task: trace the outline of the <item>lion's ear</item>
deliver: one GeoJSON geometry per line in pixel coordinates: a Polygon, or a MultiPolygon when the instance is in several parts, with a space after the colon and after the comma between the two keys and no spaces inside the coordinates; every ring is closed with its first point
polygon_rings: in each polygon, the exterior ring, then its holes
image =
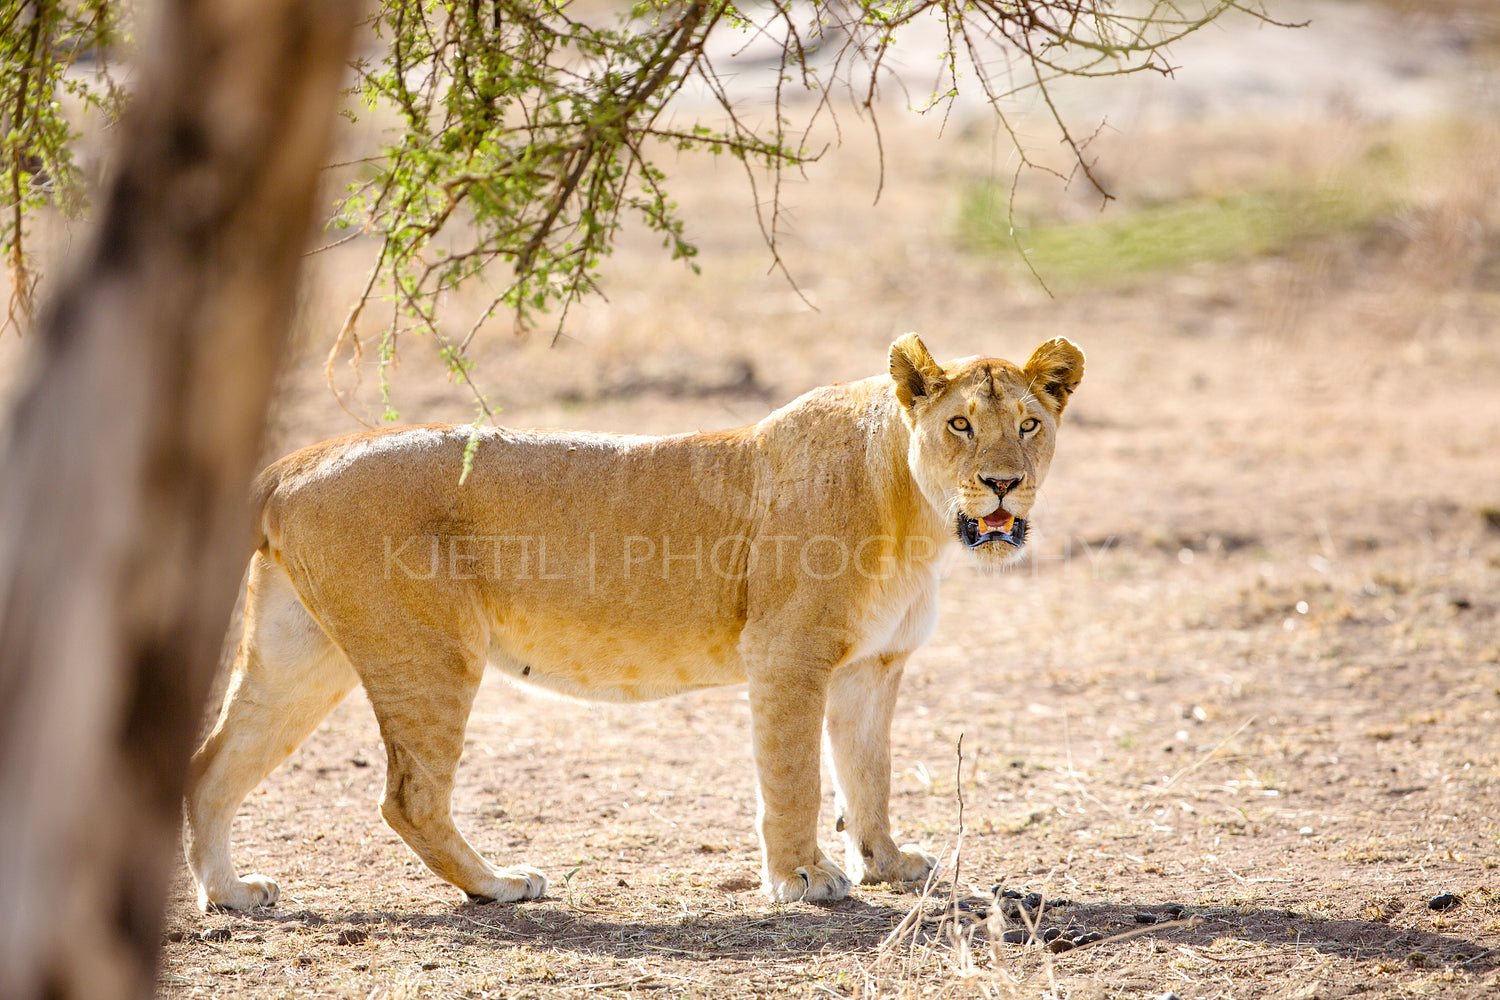
{"type": "Polygon", "coordinates": [[[1056,338],[1042,344],[1035,350],[1023,369],[1032,391],[1037,393],[1060,414],[1082,379],[1085,359],[1081,350],[1065,338],[1056,338]]]}
{"type": "Polygon", "coordinates": [[[895,390],[898,400],[904,408],[910,409],[917,399],[933,396],[942,391],[947,381],[940,366],[936,363],[916,333],[906,333],[893,343],[890,350],[890,373],[895,385],[895,390]]]}

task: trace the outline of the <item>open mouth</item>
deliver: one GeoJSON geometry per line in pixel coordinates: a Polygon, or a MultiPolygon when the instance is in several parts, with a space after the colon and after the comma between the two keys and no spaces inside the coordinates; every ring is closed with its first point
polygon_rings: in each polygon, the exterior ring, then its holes
{"type": "Polygon", "coordinates": [[[1018,518],[1001,508],[997,508],[993,513],[977,520],[960,513],[957,519],[958,536],[967,547],[974,548],[993,542],[1003,542],[1018,548],[1023,545],[1026,532],[1026,522],[1024,518],[1018,518]]]}

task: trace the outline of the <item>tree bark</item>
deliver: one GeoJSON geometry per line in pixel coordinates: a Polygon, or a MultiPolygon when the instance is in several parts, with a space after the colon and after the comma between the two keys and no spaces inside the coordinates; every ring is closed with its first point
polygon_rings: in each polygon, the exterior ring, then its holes
{"type": "Polygon", "coordinates": [[[358,0],[163,0],[146,30],[137,86],[95,235],[41,319],[30,373],[13,412],[0,466],[0,995],[9,999],[150,997],[154,984],[165,894],[175,856],[183,780],[251,538],[247,490],[259,451],[266,406],[286,338],[296,278],[356,14],[358,0]]]}

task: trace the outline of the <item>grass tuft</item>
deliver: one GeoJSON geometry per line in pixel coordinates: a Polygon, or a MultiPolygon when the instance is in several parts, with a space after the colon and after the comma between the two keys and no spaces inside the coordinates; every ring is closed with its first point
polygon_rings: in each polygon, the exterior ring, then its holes
{"type": "Polygon", "coordinates": [[[1387,203],[1362,200],[1349,190],[1336,187],[1276,190],[1190,197],[1121,214],[1106,211],[1096,220],[1084,222],[1038,222],[1018,224],[1013,238],[1001,195],[989,187],[970,192],[963,209],[965,241],[972,248],[1001,252],[1019,243],[1045,281],[1067,285],[1119,281],[1181,268],[1196,263],[1241,261],[1283,252],[1306,241],[1368,229],[1387,212],[1387,203]]]}
{"type": "Polygon", "coordinates": [[[966,251],[1013,262],[1024,253],[1024,266],[1051,287],[1130,287],[1152,277],[1201,264],[1235,263],[1290,254],[1300,248],[1350,236],[1357,238],[1396,234],[1399,242],[1419,242],[1435,224],[1451,233],[1453,218],[1468,220],[1459,229],[1483,233],[1499,224],[1490,209],[1494,172],[1476,159],[1476,149],[1493,145],[1455,122],[1437,120],[1369,130],[1352,141],[1323,141],[1295,128],[1263,136],[1260,154],[1242,150],[1239,176],[1218,179],[1186,165],[1209,153],[1189,146],[1138,164],[1114,200],[1091,212],[1077,204],[1039,199],[1022,176],[1016,191],[993,177],[970,185],[960,200],[955,238],[966,251]],[[1310,162],[1292,171],[1285,166],[1290,154],[1271,155],[1283,145],[1310,162]]]}

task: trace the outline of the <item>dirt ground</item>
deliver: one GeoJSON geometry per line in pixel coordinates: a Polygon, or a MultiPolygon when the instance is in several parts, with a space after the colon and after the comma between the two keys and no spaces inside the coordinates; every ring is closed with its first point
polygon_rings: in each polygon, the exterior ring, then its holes
{"type": "MultiPolygon", "coordinates": [[[[357,693],[245,803],[235,827],[236,862],[280,881],[279,905],[243,914],[197,913],[185,871],[174,892],[160,980],[162,997],[937,997],[1178,998],[1482,996],[1500,992],[1500,226],[1495,88],[1473,20],[1441,21],[1359,3],[1310,9],[1371,39],[1431,38],[1355,78],[1401,106],[1310,99],[1276,114],[1242,100],[1254,81],[1211,82],[1173,110],[1146,95],[1096,146],[1119,197],[1099,219],[1123,218],[1183,191],[1234,190],[1267,175],[1317,177],[1406,141],[1433,152],[1402,176],[1396,198],[1356,225],[1246,256],[1041,290],[1011,256],[965,249],[959,217],[966,187],[1011,175],[1003,150],[976,119],[948,127],[886,115],[886,188],[877,205],[871,139],[859,127],[787,194],[786,258],[804,297],[768,268],[740,178],[726,165],[683,160],[676,178],[705,273],[694,278],[644,240],[626,243],[608,273],[608,300],[576,308],[558,345],[497,333],[481,349],[484,375],[506,422],[652,433],[747,423],[813,385],[880,372],[892,338],[915,328],[941,358],[983,352],[1021,360],[1038,340],[1065,334],[1088,352],[1088,373],[1067,415],[1030,563],[998,579],[951,562],[936,636],[910,665],[893,733],[897,835],[945,856],[944,878],[931,888],[863,887],[839,905],[771,905],[759,894],[746,695],[734,688],[640,706],[581,706],[486,681],[472,719],[454,807],[462,830],[489,857],[539,865],[553,880],[548,897],[521,905],[472,906],[422,867],[377,814],[385,763],[369,706],[357,693]],[[1104,937],[1066,951],[1016,939],[1030,925],[1104,937]],[[1033,895],[1030,907],[993,899],[996,888],[1033,895]],[[1398,138],[1437,127],[1442,143],[1398,138]]],[[[356,248],[319,266],[301,360],[289,371],[274,423],[277,452],[360,426],[323,385],[323,354],[359,268],[356,248]]],[[[403,420],[472,419],[472,406],[414,343],[392,380],[403,420]]],[[[1313,62],[1387,50],[1338,31],[1296,39],[1313,62]]],[[[353,414],[379,413],[375,373],[338,364],[335,376],[353,414]]],[[[1056,218],[1095,217],[1085,192],[1036,184],[1056,218]]],[[[1182,48],[1185,67],[1215,50],[1182,48]]]]}

